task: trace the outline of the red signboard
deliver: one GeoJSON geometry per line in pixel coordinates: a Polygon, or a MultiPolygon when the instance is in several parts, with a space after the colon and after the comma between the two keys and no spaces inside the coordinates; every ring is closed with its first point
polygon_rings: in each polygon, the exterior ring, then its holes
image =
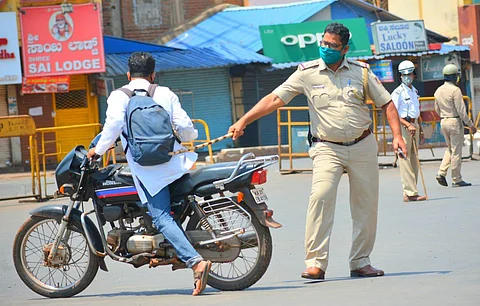
{"type": "Polygon", "coordinates": [[[69,91],[70,76],[58,76],[56,77],[43,77],[23,78],[22,89],[22,94],[43,93],[64,93],[69,91]]]}
{"type": "Polygon", "coordinates": [[[101,25],[100,8],[96,3],[73,5],[73,12],[62,12],[61,6],[30,7],[21,7],[20,17],[23,47],[23,55],[24,77],[96,73],[105,72],[105,61],[101,25]]]}
{"type": "Polygon", "coordinates": [[[480,50],[479,46],[480,30],[480,23],[476,22],[480,17],[480,5],[467,5],[469,6],[458,7],[458,14],[460,37],[460,45],[470,46],[470,61],[477,63],[480,63],[480,50]]]}

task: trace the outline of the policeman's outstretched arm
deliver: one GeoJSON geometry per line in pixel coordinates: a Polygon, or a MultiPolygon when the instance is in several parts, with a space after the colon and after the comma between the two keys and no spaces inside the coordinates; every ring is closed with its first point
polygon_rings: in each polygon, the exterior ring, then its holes
{"type": "Polygon", "coordinates": [[[229,128],[228,133],[233,133],[233,141],[244,134],[244,130],[247,125],[264,116],[271,113],[277,109],[281,107],[285,106],[285,104],[276,94],[270,93],[270,94],[261,99],[254,107],[243,116],[234,124],[229,128]]]}
{"type": "Polygon", "coordinates": [[[400,122],[398,112],[393,102],[391,101],[381,107],[386,115],[393,137],[393,148],[396,153],[399,147],[403,151],[406,156],[407,152],[407,149],[401,133],[400,126],[400,122]]]}

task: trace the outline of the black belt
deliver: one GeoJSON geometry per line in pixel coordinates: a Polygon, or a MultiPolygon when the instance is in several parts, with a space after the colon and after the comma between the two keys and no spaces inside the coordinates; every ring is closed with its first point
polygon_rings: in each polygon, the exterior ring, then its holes
{"type": "Polygon", "coordinates": [[[441,119],[445,119],[456,118],[461,118],[459,116],[455,116],[453,117],[441,117],[441,119]]]}
{"type": "Polygon", "coordinates": [[[315,142],[326,142],[344,146],[350,146],[355,144],[366,138],[367,136],[371,134],[371,130],[369,129],[368,129],[364,131],[361,136],[351,141],[343,142],[337,142],[326,140],[321,139],[314,137],[312,137],[312,141],[315,142]]]}
{"type": "Polygon", "coordinates": [[[404,118],[401,119],[403,119],[410,123],[415,123],[416,119],[417,120],[416,118],[412,118],[408,116],[404,118]]]}

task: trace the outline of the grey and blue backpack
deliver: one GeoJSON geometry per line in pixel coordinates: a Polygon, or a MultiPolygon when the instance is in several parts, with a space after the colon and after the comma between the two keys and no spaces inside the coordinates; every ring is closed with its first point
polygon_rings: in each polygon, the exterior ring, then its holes
{"type": "Polygon", "coordinates": [[[126,114],[125,116],[127,133],[121,133],[127,139],[127,145],[125,148],[125,154],[129,149],[134,161],[143,166],[149,166],[161,164],[169,161],[171,157],[168,153],[173,151],[175,141],[181,142],[176,137],[172,127],[171,119],[168,113],[164,108],[154,101],[153,96],[157,85],[153,84],[149,86],[148,91],[141,89],[132,91],[125,88],[118,89],[126,94],[129,98],[126,114]],[[144,95],[138,93],[145,93],[144,95]]]}

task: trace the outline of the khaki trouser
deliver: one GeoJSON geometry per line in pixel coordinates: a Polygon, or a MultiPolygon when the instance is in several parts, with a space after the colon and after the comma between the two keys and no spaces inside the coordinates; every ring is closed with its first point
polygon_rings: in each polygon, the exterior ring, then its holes
{"type": "Polygon", "coordinates": [[[403,138],[407,148],[407,158],[405,159],[399,158],[398,161],[400,169],[401,176],[401,180],[404,194],[408,196],[413,196],[418,195],[417,183],[418,181],[418,155],[413,144],[414,139],[417,150],[419,143],[419,125],[416,123],[412,123],[417,130],[414,137],[411,136],[407,128],[402,127],[401,129],[403,138]]]}
{"type": "Polygon", "coordinates": [[[463,143],[464,143],[464,130],[461,118],[446,118],[441,120],[441,131],[446,141],[448,147],[445,152],[442,162],[439,169],[438,174],[446,176],[448,168],[451,166],[452,180],[454,183],[462,181],[461,171],[461,167],[462,159],[461,159],[463,143]]]}
{"type": "Polygon", "coordinates": [[[348,172],[350,187],[350,206],[353,223],[352,244],[349,261],[351,270],[355,270],[370,264],[370,255],[373,249],[376,235],[378,202],[379,178],[377,150],[377,142],[372,134],[353,146],[344,146],[323,142],[317,143],[309,150],[309,154],[313,161],[313,169],[312,186],[307,214],[305,240],[306,255],[305,262],[307,268],[315,266],[325,271],[327,267],[330,238],[333,223],[338,184],[345,168],[348,172]]]}

